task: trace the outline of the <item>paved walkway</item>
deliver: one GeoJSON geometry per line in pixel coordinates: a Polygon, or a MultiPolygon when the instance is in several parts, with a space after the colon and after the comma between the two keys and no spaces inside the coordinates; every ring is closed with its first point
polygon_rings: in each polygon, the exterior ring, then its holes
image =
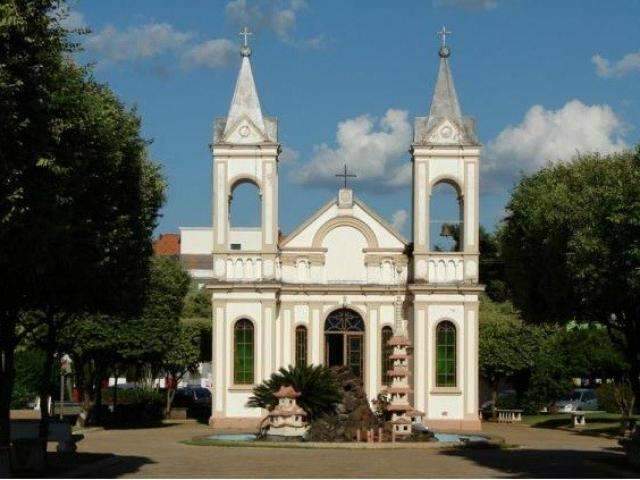
{"type": "Polygon", "coordinates": [[[640,473],[628,470],[622,453],[613,439],[589,437],[572,432],[495,424],[485,424],[484,432],[504,437],[509,444],[518,444],[519,448],[483,450],[470,449],[447,451],[439,449],[411,450],[376,450],[259,448],[192,446],[178,442],[212,432],[207,426],[189,422],[168,424],[155,428],[108,430],[96,429],[85,432],[85,438],[79,445],[79,466],[71,473],[79,477],[168,477],[363,477],[529,477],[533,476],[560,477],[638,477],[640,473]]]}

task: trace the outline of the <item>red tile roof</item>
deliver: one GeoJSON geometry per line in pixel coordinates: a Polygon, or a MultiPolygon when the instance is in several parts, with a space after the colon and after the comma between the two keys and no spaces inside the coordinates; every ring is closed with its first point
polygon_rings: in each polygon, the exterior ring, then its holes
{"type": "Polygon", "coordinates": [[[153,250],[155,255],[164,256],[176,256],[180,254],[180,235],[175,233],[168,233],[162,234],[153,242],[153,250]]]}

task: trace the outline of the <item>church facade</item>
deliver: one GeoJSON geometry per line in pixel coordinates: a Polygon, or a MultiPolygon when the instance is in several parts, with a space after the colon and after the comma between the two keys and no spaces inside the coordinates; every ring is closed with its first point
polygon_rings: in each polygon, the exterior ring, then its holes
{"type": "Polygon", "coordinates": [[[411,152],[412,172],[412,239],[406,239],[346,187],[290,234],[279,233],[278,176],[278,122],[262,112],[250,62],[251,52],[245,41],[240,69],[228,116],[215,120],[213,136],[213,228],[181,228],[181,257],[192,273],[211,294],[213,310],[212,407],[211,421],[214,426],[235,427],[255,425],[267,413],[245,405],[254,387],[281,367],[300,363],[349,366],[362,380],[370,401],[389,385],[393,348],[387,344],[398,324],[405,322],[410,340],[409,379],[412,406],[424,413],[423,423],[429,427],[470,430],[480,428],[478,414],[478,297],[483,288],[479,284],[478,195],[480,146],[471,120],[462,116],[449,66],[450,50],[444,43],[439,50],[439,69],[428,116],[416,118],[411,152]],[[430,199],[433,188],[444,181],[456,189],[460,214],[456,251],[446,252],[430,249],[430,199]],[[247,181],[258,188],[261,201],[261,227],[256,229],[233,228],[229,221],[229,210],[235,187],[247,181]]]}

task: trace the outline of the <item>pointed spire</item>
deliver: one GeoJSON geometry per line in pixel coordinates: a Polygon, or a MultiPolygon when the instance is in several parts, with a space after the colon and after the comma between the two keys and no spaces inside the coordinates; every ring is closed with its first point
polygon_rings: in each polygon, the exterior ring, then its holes
{"type": "Polygon", "coordinates": [[[446,36],[452,33],[443,28],[438,34],[442,38],[439,50],[440,63],[429,112],[428,117],[417,117],[414,132],[414,144],[468,144],[477,145],[478,141],[475,132],[475,124],[472,118],[463,117],[449,64],[449,59],[451,55],[451,49],[446,43],[446,36]],[[449,126],[442,126],[448,122],[449,126]]]}
{"type": "Polygon", "coordinates": [[[225,135],[234,128],[242,117],[246,117],[262,132],[266,132],[264,119],[258,95],[253,76],[250,62],[251,50],[248,45],[247,36],[251,34],[246,27],[240,34],[244,36],[244,42],[241,48],[242,63],[237,80],[233,97],[226,122],[225,135]]]}
{"type": "Polygon", "coordinates": [[[462,115],[451,72],[448,61],[451,51],[448,45],[446,45],[446,35],[451,33],[443,25],[443,30],[437,33],[442,37],[442,43],[439,50],[440,62],[436,84],[433,95],[429,115],[429,119],[441,119],[445,118],[459,123],[462,119],[462,115]]]}

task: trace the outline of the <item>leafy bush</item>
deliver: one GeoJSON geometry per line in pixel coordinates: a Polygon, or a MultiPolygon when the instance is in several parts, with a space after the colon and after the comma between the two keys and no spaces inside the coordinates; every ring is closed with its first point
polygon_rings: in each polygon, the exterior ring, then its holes
{"type": "Polygon", "coordinates": [[[272,409],[278,402],[274,394],[282,386],[291,386],[302,395],[296,401],[307,413],[311,419],[325,413],[334,413],[336,405],[340,402],[342,397],[335,379],[328,367],[321,365],[298,365],[294,367],[290,365],[286,368],[282,368],[277,372],[273,373],[271,377],[253,389],[253,393],[246,406],[272,409]]]}
{"type": "Polygon", "coordinates": [[[109,414],[106,413],[107,423],[112,424],[135,425],[139,425],[158,421],[162,419],[165,405],[165,398],[164,394],[161,390],[148,388],[136,388],[118,389],[117,394],[117,403],[114,410],[113,406],[114,388],[103,389],[103,398],[104,406],[109,409],[109,414]]]}
{"type": "MultiPolygon", "coordinates": [[[[44,352],[36,348],[31,347],[27,349],[16,351],[15,358],[15,380],[11,403],[11,408],[23,408],[27,407],[28,402],[33,401],[40,394],[39,390],[41,385],[44,366],[45,356],[44,352]]],[[[55,393],[59,392],[59,383],[60,371],[58,362],[54,362],[54,366],[52,374],[52,381],[55,393]]]]}
{"type": "Polygon", "coordinates": [[[515,393],[511,393],[507,394],[502,394],[497,397],[496,407],[500,409],[520,409],[521,407],[518,397],[515,393]]]}
{"type": "Polygon", "coordinates": [[[631,405],[633,402],[633,392],[628,384],[610,383],[604,383],[596,389],[596,393],[598,401],[599,409],[604,410],[609,413],[625,414],[625,405],[631,405]]]}
{"type": "MultiPolygon", "coordinates": [[[[117,393],[117,404],[156,404],[154,403],[163,404],[165,400],[164,395],[159,389],[156,389],[140,387],[141,388],[118,388],[117,393]]],[[[114,388],[111,387],[103,390],[103,402],[106,404],[113,404],[114,388]]]]}

